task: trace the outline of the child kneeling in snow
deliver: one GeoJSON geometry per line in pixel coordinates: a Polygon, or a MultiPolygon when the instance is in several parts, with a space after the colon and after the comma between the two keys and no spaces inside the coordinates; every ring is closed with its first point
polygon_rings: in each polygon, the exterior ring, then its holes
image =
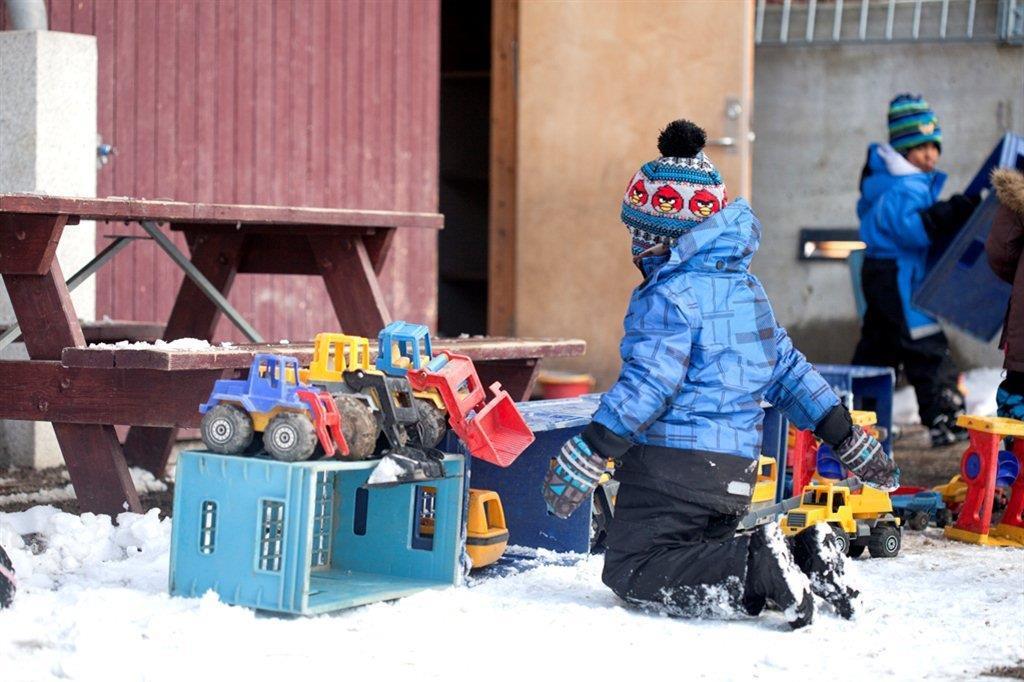
{"type": "Polygon", "coordinates": [[[723,179],[703,151],[705,132],[689,121],[674,121],[659,135],[658,147],[662,157],[643,166],[632,179],[623,202],[622,219],[631,233],[633,259],[645,278],[633,293],[624,322],[621,375],[604,397],[588,428],[565,444],[545,482],[543,492],[550,512],[565,519],[592,491],[610,458],[616,460],[615,478],[620,482],[614,516],[608,531],[603,581],[626,602],[660,608],[679,616],[757,615],[769,601],[782,610],[794,629],[810,623],[813,616],[812,589],[845,617],[852,615],[851,598],[856,594],[843,583],[841,558],[828,531],[808,531],[788,546],[774,522],[751,533],[737,533],[738,522],[749,508],[762,436],[762,397],[781,410],[799,428],[810,429],[831,446],[844,464],[864,481],[889,490],[898,486],[898,471],[876,440],[852,423],[848,411],[777,324],[762,285],[747,269],[759,242],[761,228],[749,205],[741,198],[728,204],[723,179]]]}

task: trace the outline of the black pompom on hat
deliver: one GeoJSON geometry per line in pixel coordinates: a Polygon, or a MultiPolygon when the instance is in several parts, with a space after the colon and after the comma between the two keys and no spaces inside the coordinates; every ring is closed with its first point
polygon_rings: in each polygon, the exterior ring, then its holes
{"type": "Polygon", "coordinates": [[[663,157],[690,158],[694,157],[702,150],[706,143],[706,134],[704,130],[692,122],[684,119],[680,119],[670,123],[661,132],[658,139],[658,150],[663,157]]]}

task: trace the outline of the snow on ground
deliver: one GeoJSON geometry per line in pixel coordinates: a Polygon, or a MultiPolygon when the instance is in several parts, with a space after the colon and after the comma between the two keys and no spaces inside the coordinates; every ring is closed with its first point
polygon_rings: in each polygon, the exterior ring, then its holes
{"type": "MultiPolygon", "coordinates": [[[[1004,370],[997,368],[980,368],[964,372],[964,382],[966,409],[967,414],[988,416],[996,414],[996,393],[998,385],[1003,379],[1004,370]]],[[[893,423],[898,424],[920,424],[917,400],[912,386],[906,385],[895,392],[893,410],[893,423]]]]}
{"type": "MultiPolygon", "coordinates": [[[[77,499],[71,482],[62,487],[46,489],[28,493],[15,493],[0,495],[0,506],[14,504],[22,505],[31,504],[44,504],[77,499]]],[[[129,471],[138,494],[167,491],[167,484],[163,481],[156,479],[152,473],[141,468],[131,467],[129,471]]],[[[69,476],[65,470],[65,480],[69,480],[69,476]]],[[[8,479],[0,479],[1,484],[8,479]]]]}
{"type": "Polygon", "coordinates": [[[934,528],[925,535],[908,533],[902,555],[894,560],[868,559],[855,561],[848,572],[863,591],[859,615],[850,623],[821,612],[812,627],[790,633],[777,613],[760,619],[728,622],[684,621],[626,610],[600,582],[601,557],[585,557],[575,564],[554,565],[543,552],[533,568],[504,577],[475,581],[474,586],[429,592],[324,617],[288,619],[267,616],[224,604],[211,594],[199,599],[170,598],[166,593],[170,524],[152,511],[148,515],[122,514],[117,528],[104,516],[64,514],[48,506],[0,516],[0,542],[10,549],[22,582],[14,608],[0,612],[0,677],[5,681],[60,679],[88,680],[309,679],[314,675],[344,678],[370,674],[375,679],[592,679],[614,678],[819,679],[824,672],[861,677],[971,679],[992,666],[1016,664],[1024,655],[1024,550],[985,548],[947,542],[934,528]],[[37,553],[22,543],[21,536],[29,533],[37,553]]]}

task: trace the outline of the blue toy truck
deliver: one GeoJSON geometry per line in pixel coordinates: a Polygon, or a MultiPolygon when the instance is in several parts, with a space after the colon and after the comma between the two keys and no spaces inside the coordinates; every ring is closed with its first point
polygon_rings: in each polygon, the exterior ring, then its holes
{"type": "Polygon", "coordinates": [[[952,521],[952,514],[943,501],[939,493],[928,490],[905,489],[903,493],[899,490],[895,491],[890,497],[893,513],[901,519],[903,525],[913,530],[922,531],[933,521],[938,528],[943,528],[952,521]]]}
{"type": "Polygon", "coordinates": [[[296,358],[262,353],[255,355],[246,380],[217,380],[208,400],[198,408],[202,414],[201,433],[204,442],[210,451],[221,454],[255,453],[261,447],[275,459],[283,461],[299,461],[308,459],[320,448],[324,456],[348,455],[349,449],[342,433],[339,413],[332,397],[301,382],[299,375],[299,363],[296,358]]]}

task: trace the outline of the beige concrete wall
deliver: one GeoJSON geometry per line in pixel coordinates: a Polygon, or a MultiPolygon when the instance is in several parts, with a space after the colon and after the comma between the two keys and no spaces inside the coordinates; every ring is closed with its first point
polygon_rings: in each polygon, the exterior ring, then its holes
{"type": "MultiPolygon", "coordinates": [[[[545,2],[525,0],[520,9],[518,100],[518,185],[515,331],[522,336],[574,336],[588,340],[587,357],[549,366],[588,370],[598,378],[598,388],[606,388],[618,374],[622,319],[631,289],[639,283],[639,274],[631,263],[628,233],[617,217],[627,181],[641,164],[657,157],[656,139],[661,127],[675,118],[689,118],[704,126],[710,139],[734,133],[724,115],[726,97],[737,97],[745,104],[738,127],[745,131],[753,86],[753,3],[740,0],[621,2],[545,2]]],[[[709,146],[706,150],[725,177],[730,197],[750,195],[750,145],[743,139],[733,150],[709,146]]]]}

